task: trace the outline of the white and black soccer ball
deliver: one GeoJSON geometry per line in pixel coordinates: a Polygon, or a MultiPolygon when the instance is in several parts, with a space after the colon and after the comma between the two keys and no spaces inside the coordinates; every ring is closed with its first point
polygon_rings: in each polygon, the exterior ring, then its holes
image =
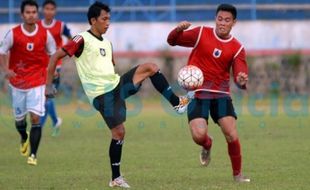
{"type": "Polygon", "coordinates": [[[197,67],[193,65],[187,65],[180,69],[179,73],[178,74],[178,84],[184,89],[188,91],[194,90],[202,86],[204,80],[202,71],[197,67]]]}

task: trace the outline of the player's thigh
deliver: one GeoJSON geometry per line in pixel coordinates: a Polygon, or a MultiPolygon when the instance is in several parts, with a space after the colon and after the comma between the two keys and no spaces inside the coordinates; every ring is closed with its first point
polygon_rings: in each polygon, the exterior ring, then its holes
{"type": "Polygon", "coordinates": [[[11,100],[13,111],[15,119],[16,120],[18,121],[23,119],[27,113],[26,104],[26,99],[27,93],[26,91],[15,88],[12,86],[10,86],[10,90],[11,100]]]}
{"type": "Polygon", "coordinates": [[[222,131],[227,141],[230,142],[235,141],[238,137],[237,129],[236,124],[236,119],[232,116],[225,116],[227,117],[222,117],[222,118],[218,120],[218,123],[221,128],[222,131]]]}
{"type": "Polygon", "coordinates": [[[120,94],[121,98],[125,99],[138,92],[141,86],[141,84],[137,84],[133,81],[139,66],[137,66],[131,69],[127,72],[121,76],[120,83],[120,87],[119,85],[120,90],[120,94]]]}
{"type": "Polygon", "coordinates": [[[189,123],[189,125],[192,137],[197,138],[204,138],[208,130],[207,122],[205,118],[196,118],[192,120],[189,123]]]}
{"type": "Polygon", "coordinates": [[[219,120],[224,117],[230,116],[236,119],[237,119],[237,116],[235,112],[234,107],[232,103],[232,99],[229,97],[220,97],[222,98],[213,99],[211,100],[210,105],[210,113],[211,117],[215,123],[219,124],[219,120]]]}
{"type": "Polygon", "coordinates": [[[135,85],[139,85],[140,84],[147,78],[155,74],[159,69],[157,65],[153,63],[143,63],[145,64],[138,65],[135,73],[133,77],[133,82],[135,85]]]}
{"type": "Polygon", "coordinates": [[[206,99],[196,99],[192,100],[188,106],[188,113],[187,111],[188,116],[188,120],[190,128],[191,131],[193,136],[196,136],[205,135],[207,131],[207,123],[209,115],[209,109],[210,101],[206,99]]]}
{"type": "Polygon", "coordinates": [[[42,86],[35,87],[33,88],[28,90],[27,94],[26,107],[27,111],[32,113],[38,116],[44,116],[45,112],[45,99],[46,101],[45,94],[45,85],[40,85],[42,86]]]}
{"type": "Polygon", "coordinates": [[[117,88],[110,92],[101,95],[95,98],[93,104],[96,110],[100,112],[101,115],[110,129],[112,129],[120,125],[125,122],[126,118],[126,105],[124,100],[120,96],[120,92],[119,85],[117,88]]]}

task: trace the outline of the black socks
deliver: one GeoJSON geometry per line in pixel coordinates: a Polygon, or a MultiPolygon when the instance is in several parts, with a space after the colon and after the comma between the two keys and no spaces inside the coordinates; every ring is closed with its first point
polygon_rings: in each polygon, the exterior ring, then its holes
{"type": "Polygon", "coordinates": [[[26,131],[27,125],[26,119],[24,118],[23,120],[19,121],[15,121],[15,124],[16,128],[20,135],[23,143],[24,142],[26,141],[28,136],[26,131]]]}
{"type": "Polygon", "coordinates": [[[32,154],[36,155],[39,145],[41,138],[42,128],[40,124],[33,124],[30,132],[30,141],[31,151],[30,155],[32,154]]]}
{"type": "Polygon", "coordinates": [[[154,75],[150,77],[152,83],[156,90],[162,94],[165,98],[166,99],[169,101],[172,106],[176,106],[179,105],[179,97],[175,95],[171,88],[171,87],[162,73],[161,74],[159,70],[158,72],[154,74],[154,75]]]}
{"type": "Polygon", "coordinates": [[[111,142],[109,151],[110,161],[112,172],[112,180],[113,180],[121,175],[120,172],[121,157],[122,151],[123,140],[118,140],[112,139],[111,142]]]}

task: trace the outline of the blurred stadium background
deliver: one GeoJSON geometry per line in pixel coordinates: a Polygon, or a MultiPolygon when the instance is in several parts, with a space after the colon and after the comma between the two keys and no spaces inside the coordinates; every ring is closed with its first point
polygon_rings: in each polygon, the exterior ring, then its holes
{"type": "MultiPolygon", "coordinates": [[[[310,68],[309,64],[310,46],[310,2],[306,0],[228,0],[224,2],[235,4],[238,9],[238,22],[232,32],[244,45],[247,51],[250,70],[250,82],[248,91],[250,94],[267,95],[271,93],[282,95],[307,95],[310,91],[310,68]]],[[[113,42],[117,64],[117,70],[122,73],[137,64],[149,61],[157,63],[168,77],[171,83],[176,83],[176,74],[179,68],[186,64],[189,49],[184,48],[170,48],[166,42],[166,38],[169,32],[179,21],[186,20],[192,22],[193,26],[202,25],[214,25],[214,18],[216,6],[223,1],[216,0],[212,1],[198,0],[189,1],[185,0],[105,0],[104,2],[110,5],[112,9],[112,21],[111,26],[106,36],[113,42]]],[[[58,5],[58,13],[57,18],[66,22],[74,35],[89,28],[86,16],[87,8],[95,0],[67,0],[65,1],[56,1],[58,5]]],[[[0,40],[9,28],[20,22],[19,9],[21,0],[0,1],[0,40]]],[[[66,64],[64,68],[62,85],[66,89],[80,89],[77,76],[72,72],[75,68],[73,64],[66,64]]],[[[153,91],[143,90],[143,94],[149,95],[153,91]]],[[[149,83],[145,83],[144,89],[148,89],[149,83]]],[[[41,5],[43,0],[36,1],[41,5]]],[[[237,90],[233,86],[233,91],[237,90]]]]}
{"type": "MultiPolygon", "coordinates": [[[[143,85],[142,92],[128,100],[128,108],[127,135],[122,168],[133,189],[162,190],[181,190],[232,189],[244,190],[248,189],[273,190],[309,189],[310,122],[309,111],[310,77],[310,0],[226,0],[225,2],[234,4],[238,9],[238,22],[232,32],[244,45],[247,51],[250,71],[250,79],[247,92],[239,92],[232,83],[233,99],[238,116],[238,129],[242,143],[245,174],[249,175],[253,180],[252,184],[237,185],[231,181],[231,172],[224,139],[219,129],[210,121],[210,132],[215,139],[212,152],[213,161],[207,169],[201,168],[198,163],[199,147],[192,142],[187,126],[186,115],[178,116],[165,101],[159,98],[147,79],[143,85]]],[[[110,176],[108,153],[110,134],[99,114],[90,108],[79,81],[74,63],[66,57],[62,74],[60,94],[56,97],[57,109],[64,122],[62,126],[60,136],[56,138],[51,137],[49,128],[45,127],[40,153],[39,166],[30,169],[23,158],[18,156],[18,135],[15,130],[6,81],[0,71],[0,151],[0,190],[23,189],[105,189],[110,176]]],[[[211,0],[101,0],[112,7],[112,23],[106,35],[113,44],[117,64],[116,69],[121,74],[137,64],[149,61],[156,62],[169,79],[175,89],[179,90],[176,81],[177,71],[186,64],[190,49],[183,48],[172,48],[167,45],[166,40],[168,34],[180,20],[188,20],[195,25],[214,25],[215,6],[225,1],[211,0]]],[[[66,22],[74,35],[89,28],[86,16],[87,8],[95,0],[56,0],[58,7],[57,18],[66,22]]],[[[9,29],[20,22],[19,8],[21,0],[0,0],[0,41],[9,29]]],[[[44,0],[38,0],[40,6],[44,0]]]]}

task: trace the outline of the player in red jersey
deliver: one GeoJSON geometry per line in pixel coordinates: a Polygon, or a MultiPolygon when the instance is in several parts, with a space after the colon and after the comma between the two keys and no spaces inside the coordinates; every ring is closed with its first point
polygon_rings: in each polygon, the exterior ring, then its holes
{"type": "Polygon", "coordinates": [[[37,152],[41,137],[41,133],[40,116],[44,116],[45,88],[48,54],[52,54],[56,51],[54,39],[48,31],[36,24],[38,16],[38,6],[36,2],[31,0],[24,0],[21,5],[21,15],[24,22],[10,30],[5,36],[3,41],[0,46],[0,65],[5,72],[5,76],[9,81],[12,99],[12,106],[14,110],[15,122],[16,128],[21,137],[21,145],[20,150],[22,155],[27,156],[29,155],[27,163],[31,165],[37,165],[37,152]],[[26,116],[29,111],[32,125],[30,135],[26,132],[27,128],[26,116]],[[10,51],[9,58],[8,68],[6,56],[10,51]],[[29,154],[29,149],[31,149],[29,154]]]}
{"type": "MultiPolygon", "coordinates": [[[[71,39],[71,34],[69,29],[65,23],[59,20],[55,20],[57,4],[54,0],[45,0],[42,6],[44,19],[38,21],[38,25],[45,28],[46,29],[51,33],[56,43],[56,47],[57,49],[62,47],[63,43],[63,37],[64,35],[67,39],[71,39]]],[[[44,126],[45,123],[48,115],[51,117],[52,121],[53,131],[52,136],[56,136],[59,134],[59,130],[62,123],[62,119],[61,118],[57,116],[57,113],[55,108],[55,104],[53,99],[48,98],[46,101],[45,106],[45,110],[46,110],[45,114],[40,120],[41,125],[44,126]]],[[[57,63],[57,67],[56,71],[54,75],[53,84],[54,85],[56,89],[58,89],[60,82],[60,73],[62,61],[61,58],[57,63]]]]}
{"type": "Polygon", "coordinates": [[[188,61],[188,65],[194,65],[200,68],[204,75],[204,83],[202,89],[197,91],[188,107],[188,119],[191,132],[194,142],[203,147],[200,157],[201,164],[207,166],[210,161],[212,143],[212,139],[208,134],[207,130],[209,113],[215,123],[219,125],[226,139],[228,146],[228,153],[230,157],[232,166],[234,180],[238,182],[250,182],[250,179],[246,177],[242,174],[241,167],[242,163],[241,158],[241,147],[239,141],[236,125],[236,116],[230,95],[229,85],[230,77],[230,70],[232,67],[234,80],[238,87],[242,89],[246,89],[246,85],[248,78],[248,70],[246,60],[245,52],[244,48],[239,41],[229,33],[236,22],[237,11],[234,6],[227,4],[222,4],[217,7],[215,22],[216,24],[215,28],[203,26],[187,30],[190,27],[191,23],[184,21],[178,24],[176,28],[170,32],[167,40],[170,45],[174,46],[176,45],[193,48],[188,61]]]}

